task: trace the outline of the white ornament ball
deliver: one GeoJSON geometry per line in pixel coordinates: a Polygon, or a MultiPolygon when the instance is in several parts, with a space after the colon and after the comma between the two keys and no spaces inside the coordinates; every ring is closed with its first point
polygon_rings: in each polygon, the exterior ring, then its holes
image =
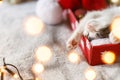
{"type": "Polygon", "coordinates": [[[40,16],[41,21],[42,20],[47,24],[56,24],[60,23],[63,19],[62,13],[63,13],[62,7],[59,5],[57,1],[53,0],[39,0],[37,3],[36,9],[36,13],[39,18],[40,16]]]}

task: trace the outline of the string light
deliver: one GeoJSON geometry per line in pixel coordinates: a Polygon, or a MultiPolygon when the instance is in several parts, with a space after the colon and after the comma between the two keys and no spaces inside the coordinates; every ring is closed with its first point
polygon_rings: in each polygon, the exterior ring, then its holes
{"type": "Polygon", "coordinates": [[[96,74],[95,70],[91,69],[93,68],[88,68],[85,72],[85,76],[87,80],[95,80],[96,76],[96,74]]]}
{"type": "Polygon", "coordinates": [[[41,79],[37,77],[36,76],[35,80],[43,80],[41,79]]]}
{"type": "Polygon", "coordinates": [[[116,17],[113,21],[111,25],[111,30],[113,34],[116,38],[120,39],[120,17],[116,17]]]}
{"type": "Polygon", "coordinates": [[[110,51],[105,51],[104,53],[103,51],[101,58],[104,63],[109,64],[113,64],[115,62],[116,58],[116,56],[114,52],[110,51]]]}
{"type": "Polygon", "coordinates": [[[17,79],[18,77],[18,75],[16,73],[12,76],[17,79]]]}
{"type": "Polygon", "coordinates": [[[1,80],[4,80],[4,72],[1,72],[1,80]]]}
{"type": "Polygon", "coordinates": [[[75,51],[71,51],[68,56],[69,61],[73,63],[79,63],[80,61],[80,57],[75,51]]]}
{"type": "Polygon", "coordinates": [[[3,65],[0,69],[0,72],[5,72],[5,67],[3,65]]]}
{"type": "Polygon", "coordinates": [[[26,33],[31,35],[34,36],[40,34],[43,30],[44,24],[38,17],[34,16],[29,16],[26,20],[25,18],[24,25],[24,29],[26,33]]]}
{"type": "Polygon", "coordinates": [[[22,76],[20,75],[19,71],[16,66],[15,66],[11,64],[6,64],[5,62],[5,58],[3,58],[4,65],[3,65],[1,69],[0,67],[1,79],[2,80],[4,80],[4,75],[5,71],[6,71],[11,74],[14,78],[18,78],[19,76],[20,80],[23,80],[22,76]],[[18,74],[18,75],[8,68],[7,66],[9,66],[13,67],[17,70],[18,74]]]}
{"type": "Polygon", "coordinates": [[[42,46],[38,47],[38,49],[36,50],[36,54],[35,55],[38,61],[42,62],[46,62],[49,61],[52,56],[52,54],[51,49],[46,46],[42,46]]]}
{"type": "Polygon", "coordinates": [[[44,66],[42,64],[38,63],[36,64],[34,64],[32,68],[32,71],[35,73],[42,73],[44,70],[44,66]]]}
{"type": "Polygon", "coordinates": [[[2,1],[0,1],[0,4],[2,4],[2,1]]]}
{"type": "Polygon", "coordinates": [[[118,0],[111,0],[112,3],[118,3],[120,1],[118,0]]]}
{"type": "Polygon", "coordinates": [[[4,73],[5,71],[3,66],[2,68],[1,66],[0,71],[1,80],[4,80],[4,73]]]}

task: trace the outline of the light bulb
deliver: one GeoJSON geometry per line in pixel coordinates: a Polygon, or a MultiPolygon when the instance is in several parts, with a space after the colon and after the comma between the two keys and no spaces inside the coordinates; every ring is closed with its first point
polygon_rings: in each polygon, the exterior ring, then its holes
{"type": "Polygon", "coordinates": [[[18,78],[18,75],[16,74],[13,75],[14,78],[18,78]]]}
{"type": "Polygon", "coordinates": [[[95,80],[96,76],[96,72],[91,68],[88,68],[85,72],[85,76],[87,80],[95,80]]]}
{"type": "Polygon", "coordinates": [[[31,35],[34,36],[40,34],[43,30],[44,24],[38,17],[34,16],[29,16],[28,18],[24,20],[24,29],[26,33],[31,35]]]}
{"type": "Polygon", "coordinates": [[[51,49],[46,46],[41,46],[37,48],[36,53],[35,55],[38,61],[42,62],[46,62],[50,60],[52,56],[52,54],[51,49]]]}
{"type": "Polygon", "coordinates": [[[114,35],[119,41],[120,39],[120,16],[118,17],[117,17],[112,21],[111,28],[111,32],[113,33],[113,37],[114,35]]]}
{"type": "Polygon", "coordinates": [[[118,0],[111,0],[112,3],[118,3],[120,1],[118,0]]]}
{"type": "Polygon", "coordinates": [[[42,64],[38,63],[36,64],[34,64],[32,68],[33,72],[36,73],[42,73],[44,70],[44,66],[42,64]]]}
{"type": "Polygon", "coordinates": [[[116,56],[114,52],[110,51],[105,51],[104,53],[103,51],[101,58],[104,63],[109,64],[113,64],[115,62],[116,58],[116,56]]]}
{"type": "Polygon", "coordinates": [[[70,62],[75,63],[79,63],[80,61],[80,56],[75,52],[73,51],[69,53],[68,58],[70,62]]]}

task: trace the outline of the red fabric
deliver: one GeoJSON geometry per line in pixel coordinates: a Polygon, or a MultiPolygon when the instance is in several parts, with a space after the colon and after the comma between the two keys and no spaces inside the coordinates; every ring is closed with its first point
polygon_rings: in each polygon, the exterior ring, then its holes
{"type": "Polygon", "coordinates": [[[59,3],[63,9],[72,9],[73,10],[77,9],[81,7],[81,3],[79,2],[82,0],[58,0],[59,3]]]}
{"type": "Polygon", "coordinates": [[[58,0],[59,3],[63,9],[69,9],[67,8],[74,10],[80,8],[82,8],[88,10],[97,10],[102,9],[106,7],[107,7],[107,3],[106,0],[58,0]]]}
{"type": "Polygon", "coordinates": [[[107,4],[106,0],[82,0],[82,5],[84,9],[89,10],[99,10],[104,8],[107,7],[107,4]]]}

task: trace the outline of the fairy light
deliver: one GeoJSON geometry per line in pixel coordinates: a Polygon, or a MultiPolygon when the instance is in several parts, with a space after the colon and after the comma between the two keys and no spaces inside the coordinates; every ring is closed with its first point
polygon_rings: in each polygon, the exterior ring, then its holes
{"type": "Polygon", "coordinates": [[[39,80],[39,78],[35,78],[35,80],[39,80]]]}
{"type": "Polygon", "coordinates": [[[35,73],[42,73],[44,70],[44,66],[42,64],[38,63],[36,64],[34,64],[32,68],[32,71],[35,73]]]}
{"type": "Polygon", "coordinates": [[[73,51],[69,53],[68,58],[70,62],[75,63],[79,63],[80,61],[80,56],[74,51],[73,51]]]}
{"type": "Polygon", "coordinates": [[[113,34],[116,38],[120,39],[120,17],[116,17],[113,21],[111,25],[111,30],[113,34]]]}
{"type": "Polygon", "coordinates": [[[5,67],[4,66],[0,68],[0,72],[1,80],[4,80],[5,68],[4,70],[5,67]]]}
{"type": "Polygon", "coordinates": [[[20,80],[24,80],[23,79],[17,67],[11,64],[6,64],[5,59],[4,57],[3,59],[3,63],[4,63],[2,67],[0,69],[1,76],[1,80],[4,80],[4,75],[6,72],[13,76],[14,78],[18,78],[19,76],[20,80]],[[7,67],[10,66],[16,69],[17,73],[17,74],[12,71],[12,70],[7,67]]]}
{"type": "Polygon", "coordinates": [[[85,72],[85,78],[88,80],[95,80],[96,76],[96,74],[95,70],[91,69],[93,68],[88,68],[85,72]]]}
{"type": "Polygon", "coordinates": [[[0,72],[5,72],[5,67],[3,65],[0,69],[0,72]]]}
{"type": "Polygon", "coordinates": [[[35,80],[43,80],[40,78],[36,77],[35,80]]]}
{"type": "Polygon", "coordinates": [[[104,63],[109,64],[113,64],[115,62],[116,58],[116,56],[114,52],[110,51],[107,51],[103,52],[103,53],[101,58],[104,63]]]}
{"type": "Polygon", "coordinates": [[[28,17],[26,20],[25,18],[24,27],[25,32],[29,34],[34,36],[40,34],[43,30],[44,24],[40,19],[35,16],[32,16],[28,17]]]}
{"type": "Polygon", "coordinates": [[[42,62],[46,62],[49,61],[52,56],[52,54],[51,49],[46,46],[42,46],[38,47],[38,49],[36,50],[36,54],[35,55],[38,61],[42,62]]]}
{"type": "Polygon", "coordinates": [[[118,0],[111,0],[112,3],[118,3],[120,1],[118,0]]]}
{"type": "Polygon", "coordinates": [[[0,3],[1,5],[3,1],[0,1],[0,3]]]}
{"type": "Polygon", "coordinates": [[[19,76],[15,73],[13,76],[13,77],[17,79],[19,76]]]}

